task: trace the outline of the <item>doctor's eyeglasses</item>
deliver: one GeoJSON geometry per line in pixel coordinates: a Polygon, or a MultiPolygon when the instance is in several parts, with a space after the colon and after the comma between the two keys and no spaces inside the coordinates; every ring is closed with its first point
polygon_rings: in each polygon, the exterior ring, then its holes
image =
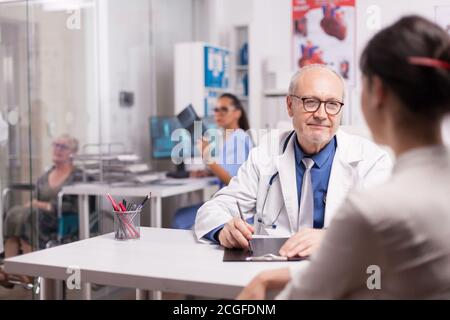
{"type": "Polygon", "coordinates": [[[325,110],[327,114],[332,115],[337,115],[340,111],[344,103],[337,101],[331,100],[333,101],[323,101],[319,99],[312,97],[301,97],[294,95],[291,94],[290,96],[301,100],[305,111],[313,113],[317,111],[320,107],[322,103],[325,105],[325,110]]]}

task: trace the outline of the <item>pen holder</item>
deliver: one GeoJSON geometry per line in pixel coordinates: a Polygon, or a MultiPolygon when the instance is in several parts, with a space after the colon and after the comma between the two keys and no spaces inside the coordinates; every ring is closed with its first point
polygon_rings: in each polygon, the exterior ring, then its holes
{"type": "Polygon", "coordinates": [[[121,240],[140,239],[140,214],[141,210],[136,210],[134,211],[126,211],[122,212],[118,211],[113,211],[114,217],[114,232],[116,240],[121,240]]]}

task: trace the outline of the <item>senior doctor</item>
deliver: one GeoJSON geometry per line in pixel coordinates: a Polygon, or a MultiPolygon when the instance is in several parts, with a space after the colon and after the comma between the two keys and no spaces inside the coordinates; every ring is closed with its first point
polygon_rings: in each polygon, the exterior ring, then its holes
{"type": "Polygon", "coordinates": [[[197,239],[201,241],[208,240],[229,248],[248,248],[250,239],[255,234],[289,238],[279,251],[281,255],[291,257],[297,255],[307,257],[318,247],[331,220],[347,194],[353,188],[364,188],[383,182],[389,177],[392,163],[387,153],[369,140],[339,130],[342,113],[344,94],[344,83],[341,77],[326,65],[310,65],[302,68],[292,77],[286,101],[288,114],[292,119],[294,130],[287,132],[269,134],[262,138],[260,144],[250,152],[249,156],[229,185],[218,192],[198,210],[194,229],[197,239]],[[240,220],[237,205],[238,201],[248,221],[240,220]]]}

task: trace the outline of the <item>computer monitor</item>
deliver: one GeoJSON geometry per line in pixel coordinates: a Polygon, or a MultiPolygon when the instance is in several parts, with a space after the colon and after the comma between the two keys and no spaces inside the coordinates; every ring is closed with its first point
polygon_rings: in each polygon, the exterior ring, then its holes
{"type": "MultiPolygon", "coordinates": [[[[200,121],[202,120],[197,114],[195,110],[191,104],[190,104],[182,110],[177,116],[177,117],[182,128],[184,128],[190,132],[191,134],[192,139],[196,139],[194,137],[194,126],[196,121],[200,121]]],[[[202,130],[201,135],[202,133],[203,135],[207,128],[206,129],[205,123],[204,125],[202,121],[202,130]]]]}
{"type": "Polygon", "coordinates": [[[150,119],[150,134],[152,145],[151,153],[153,159],[171,159],[172,149],[176,145],[177,141],[172,141],[171,136],[173,131],[177,129],[182,128],[180,123],[177,117],[152,116],[150,119]]]}
{"type": "MultiPolygon", "coordinates": [[[[200,118],[191,116],[190,111],[184,113],[181,117],[185,124],[180,123],[180,116],[150,116],[150,135],[152,148],[151,149],[151,155],[153,159],[171,159],[173,155],[172,154],[174,147],[180,143],[184,144],[182,151],[176,155],[183,158],[194,156],[199,156],[199,153],[196,149],[195,143],[196,144],[194,132],[194,121],[200,121],[200,118]],[[181,131],[173,137],[176,139],[172,141],[172,134],[177,129],[185,129],[188,131],[181,131]]],[[[206,126],[202,131],[203,133],[206,129],[206,126]]]]}
{"type": "MultiPolygon", "coordinates": [[[[152,144],[152,159],[170,159],[174,156],[177,156],[179,160],[191,157],[196,157],[200,156],[200,152],[196,148],[197,139],[202,137],[197,135],[201,132],[195,132],[195,121],[200,121],[202,120],[197,114],[191,104],[184,109],[175,117],[154,116],[150,117],[150,133],[152,144]],[[172,142],[172,134],[175,130],[181,128],[186,129],[185,135],[175,135],[175,140],[172,142]],[[184,143],[181,153],[172,154],[174,148],[180,143],[184,143]]],[[[172,175],[178,177],[184,177],[188,175],[184,170],[184,164],[182,163],[177,165],[177,174],[172,175]]],[[[202,121],[201,134],[202,136],[209,127],[212,125],[211,119],[206,119],[206,121],[202,121]]]]}

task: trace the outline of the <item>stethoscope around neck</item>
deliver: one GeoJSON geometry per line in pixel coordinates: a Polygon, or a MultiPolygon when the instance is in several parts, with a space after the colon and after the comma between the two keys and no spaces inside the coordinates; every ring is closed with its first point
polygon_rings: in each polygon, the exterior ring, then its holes
{"type": "MultiPolygon", "coordinates": [[[[267,192],[264,199],[261,211],[261,215],[262,216],[258,217],[257,221],[266,227],[273,228],[271,229],[276,229],[278,220],[282,210],[282,207],[279,211],[277,215],[273,221],[269,223],[264,222],[264,211],[267,199],[270,192],[270,189],[272,185],[275,180],[279,175],[279,171],[276,171],[271,177],[269,181],[268,188],[267,192]]],[[[284,153],[291,138],[295,132],[295,130],[291,131],[293,132],[290,132],[285,141],[283,146],[282,153],[283,154],[284,153]]]]}

